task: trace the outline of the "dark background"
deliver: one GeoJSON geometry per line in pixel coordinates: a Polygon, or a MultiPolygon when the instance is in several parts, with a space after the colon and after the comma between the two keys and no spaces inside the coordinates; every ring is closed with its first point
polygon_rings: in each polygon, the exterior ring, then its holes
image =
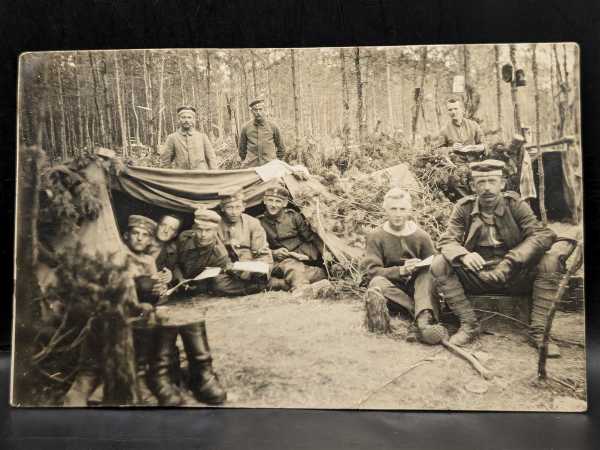
{"type": "Polygon", "coordinates": [[[598,226],[597,211],[600,192],[598,133],[600,66],[600,1],[570,1],[482,0],[475,2],[373,0],[353,1],[231,0],[182,2],[96,0],[76,1],[20,1],[0,1],[0,126],[1,160],[0,219],[2,223],[0,258],[3,264],[0,336],[0,448],[125,449],[167,448],[348,449],[352,448],[469,449],[597,449],[600,438],[598,415],[598,335],[600,316],[595,299],[598,293],[596,250],[598,226]],[[563,42],[577,42],[581,47],[581,86],[586,225],[586,279],[589,399],[589,414],[439,413],[367,412],[299,410],[39,410],[19,410],[7,408],[12,293],[17,64],[19,53],[26,51],[131,48],[245,47],[283,47],[534,42],[563,42]]]}

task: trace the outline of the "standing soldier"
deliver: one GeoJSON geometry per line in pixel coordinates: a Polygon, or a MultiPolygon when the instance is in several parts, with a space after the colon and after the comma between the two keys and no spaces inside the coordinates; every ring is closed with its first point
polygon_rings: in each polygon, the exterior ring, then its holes
{"type": "MultiPolygon", "coordinates": [[[[466,344],[478,336],[480,328],[475,312],[466,294],[529,294],[533,284],[531,323],[529,335],[531,344],[537,347],[541,345],[546,315],[552,306],[556,287],[552,285],[552,280],[560,276],[561,269],[559,255],[547,253],[557,238],[553,231],[539,223],[529,206],[514,192],[502,192],[505,186],[504,163],[493,159],[470,164],[473,189],[477,194],[460,199],[450,216],[447,230],[441,237],[439,243],[441,254],[436,256],[431,266],[431,272],[447,304],[459,318],[461,325],[457,333],[449,341],[459,346],[466,344]]],[[[548,346],[548,356],[559,357],[558,348],[554,343],[548,346]]]]}
{"type": "Polygon", "coordinates": [[[283,185],[265,190],[264,197],[265,213],[258,217],[267,235],[267,239],[272,252],[275,263],[272,273],[272,285],[278,284],[283,290],[293,290],[321,280],[324,280],[327,276],[323,268],[316,266],[321,261],[321,254],[316,244],[317,237],[300,213],[287,207],[289,199],[288,192],[283,185]]]}
{"type": "Polygon", "coordinates": [[[194,107],[190,106],[182,106],[177,109],[177,115],[179,123],[179,128],[167,137],[160,157],[162,165],[171,165],[177,169],[184,169],[191,170],[195,169],[206,170],[213,170],[217,169],[217,161],[214,151],[207,135],[195,129],[196,115],[196,111],[194,107]]]}
{"type": "Polygon", "coordinates": [[[264,108],[264,101],[261,99],[254,99],[249,105],[253,119],[244,124],[240,132],[239,147],[239,155],[244,167],[253,167],[260,166],[274,159],[283,159],[285,155],[285,149],[279,129],[275,124],[266,118],[266,112],[264,108]]]}
{"type": "Polygon", "coordinates": [[[417,271],[416,263],[434,254],[434,247],[430,236],[412,220],[413,209],[410,194],[400,188],[393,188],[385,195],[383,205],[387,218],[385,223],[367,236],[366,253],[362,263],[370,280],[367,292],[367,301],[374,301],[381,297],[386,299],[391,310],[396,305],[401,306],[416,319],[410,327],[407,336],[408,341],[427,340],[424,334],[428,328],[438,318],[438,309],[433,302],[433,279],[427,268],[417,271]]]}

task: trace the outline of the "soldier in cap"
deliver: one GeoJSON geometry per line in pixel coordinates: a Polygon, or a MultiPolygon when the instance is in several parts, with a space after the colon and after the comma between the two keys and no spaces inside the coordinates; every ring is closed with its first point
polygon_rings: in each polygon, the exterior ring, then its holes
{"type": "MultiPolygon", "coordinates": [[[[526,202],[515,192],[502,192],[505,186],[504,163],[492,159],[470,164],[472,187],[476,194],[461,199],[455,206],[449,219],[448,228],[439,241],[440,255],[435,256],[430,269],[436,281],[440,293],[461,322],[460,330],[451,337],[451,342],[462,346],[479,336],[480,328],[475,312],[465,294],[528,294],[533,284],[531,324],[529,337],[532,344],[537,347],[541,344],[546,313],[552,306],[555,288],[549,287],[548,280],[558,277],[561,270],[560,255],[548,252],[556,240],[555,233],[540,223],[526,202]]],[[[554,344],[549,349],[549,356],[559,356],[558,348],[554,344]]]]}
{"type": "MultiPolygon", "coordinates": [[[[241,261],[258,261],[266,263],[272,268],[273,261],[271,251],[268,244],[265,231],[258,219],[244,213],[245,207],[242,190],[234,187],[220,192],[221,202],[220,207],[223,220],[218,229],[218,237],[225,246],[232,262],[241,261]]],[[[225,295],[246,295],[258,292],[268,287],[268,277],[256,273],[244,272],[234,272],[227,278],[223,278],[215,283],[215,290],[225,295]]]]}
{"type": "Polygon", "coordinates": [[[426,267],[418,268],[416,264],[436,253],[430,236],[415,223],[412,218],[413,210],[410,194],[401,188],[392,188],[384,197],[383,208],[387,217],[387,221],[367,236],[366,253],[362,263],[370,279],[367,294],[367,302],[375,301],[384,296],[391,311],[398,310],[398,305],[411,314],[415,319],[409,330],[407,341],[422,340],[426,342],[423,333],[438,319],[438,309],[433,299],[433,279],[426,267]]]}
{"type": "Polygon", "coordinates": [[[260,166],[274,159],[283,159],[285,155],[285,148],[278,126],[268,119],[264,106],[264,100],[260,99],[255,99],[249,103],[250,109],[253,119],[244,124],[240,132],[239,147],[239,156],[243,163],[244,167],[253,167],[260,166]]]}
{"type": "Polygon", "coordinates": [[[207,135],[195,129],[196,115],[196,109],[191,106],[180,106],[177,110],[177,115],[179,123],[179,128],[167,137],[160,156],[162,164],[168,166],[178,169],[188,169],[213,170],[217,169],[217,162],[214,150],[207,135]]]}
{"type": "Polygon", "coordinates": [[[322,259],[320,250],[318,248],[318,237],[311,229],[304,218],[299,212],[287,207],[289,199],[288,190],[283,186],[276,186],[265,190],[263,201],[266,211],[258,217],[266,233],[275,263],[271,276],[271,287],[286,290],[293,290],[327,278],[326,273],[323,268],[318,266],[322,259]]]}
{"type": "MultiPolygon", "coordinates": [[[[181,406],[184,402],[180,387],[181,377],[172,374],[179,371],[179,353],[176,345],[177,337],[181,336],[188,362],[189,378],[189,386],[197,401],[208,404],[222,404],[226,399],[227,394],[214,371],[206,330],[206,324],[204,320],[180,326],[163,326],[157,332],[155,346],[156,357],[150,362],[150,388],[158,399],[161,406],[181,406]]],[[[225,267],[229,261],[225,249],[216,242],[216,228],[221,218],[216,212],[205,209],[197,209],[195,213],[195,220],[192,228],[181,233],[177,239],[177,266],[181,271],[183,278],[193,278],[207,267],[225,267]]],[[[203,285],[196,284],[193,288],[196,293],[209,291],[205,281],[203,285]]]]}

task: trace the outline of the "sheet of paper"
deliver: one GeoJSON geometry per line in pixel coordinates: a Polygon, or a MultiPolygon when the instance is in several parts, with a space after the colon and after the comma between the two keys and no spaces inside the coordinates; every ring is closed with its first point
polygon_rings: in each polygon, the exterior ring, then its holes
{"type": "Polygon", "coordinates": [[[431,264],[433,260],[434,255],[431,255],[431,256],[423,260],[416,264],[416,267],[429,267],[431,264]]]}
{"type": "Polygon", "coordinates": [[[238,261],[233,264],[232,270],[237,271],[244,271],[249,272],[256,273],[269,274],[269,266],[267,263],[259,261],[238,261]]]}
{"type": "Polygon", "coordinates": [[[207,279],[215,277],[221,273],[221,268],[219,267],[207,267],[207,268],[194,278],[193,280],[196,281],[207,279]]]}

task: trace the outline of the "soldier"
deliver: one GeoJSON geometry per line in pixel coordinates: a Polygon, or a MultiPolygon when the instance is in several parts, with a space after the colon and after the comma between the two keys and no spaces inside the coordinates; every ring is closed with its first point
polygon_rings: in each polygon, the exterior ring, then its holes
{"type": "Polygon", "coordinates": [[[153,254],[156,256],[156,265],[158,270],[162,272],[161,277],[161,281],[168,283],[172,283],[177,282],[183,279],[178,263],[177,239],[182,223],[182,218],[174,214],[166,214],[159,221],[156,234],[157,247],[153,254]]]}
{"type": "MultiPolygon", "coordinates": [[[[237,188],[232,188],[220,193],[221,199],[220,207],[223,219],[218,229],[218,237],[225,246],[232,262],[241,261],[259,261],[268,264],[271,270],[273,263],[272,255],[267,241],[266,234],[259,220],[243,212],[245,208],[242,191],[237,188]]],[[[251,272],[234,272],[227,278],[221,278],[215,285],[215,290],[225,295],[246,295],[256,293],[268,287],[270,276],[251,272]]]]}
{"type": "MultiPolygon", "coordinates": [[[[156,357],[150,362],[150,387],[158,399],[161,406],[177,406],[183,404],[183,398],[178,385],[178,377],[173,375],[173,367],[179,368],[179,355],[176,344],[177,336],[181,336],[188,362],[189,378],[189,386],[196,399],[200,402],[214,405],[224,403],[227,395],[212,367],[212,359],[206,331],[206,324],[203,320],[181,326],[163,326],[157,332],[155,347],[156,357]]],[[[181,268],[182,276],[191,279],[207,267],[225,267],[229,261],[225,248],[215,246],[216,228],[221,219],[215,212],[206,210],[196,210],[193,229],[182,232],[177,241],[177,252],[176,265],[181,268]]]]}
{"type": "Polygon", "coordinates": [[[388,308],[394,309],[394,305],[399,305],[411,314],[415,319],[407,335],[407,341],[425,340],[423,334],[438,318],[438,310],[433,300],[433,278],[426,268],[417,269],[416,264],[434,254],[434,245],[429,235],[412,220],[413,209],[410,194],[406,191],[395,187],[385,195],[383,205],[387,218],[385,223],[367,236],[366,253],[362,263],[370,280],[367,292],[367,301],[374,301],[382,297],[388,300],[388,308]]]}
{"type": "MultiPolygon", "coordinates": [[[[159,295],[166,288],[165,284],[159,282],[154,258],[147,253],[154,239],[157,225],[155,221],[143,216],[133,215],[128,218],[128,230],[124,235],[124,241],[131,251],[130,274],[134,282],[140,304],[139,308],[143,313],[153,309],[149,303],[157,301],[159,295]]],[[[87,337],[82,347],[81,372],[65,397],[64,406],[86,406],[89,398],[100,383],[101,361],[99,360],[101,345],[94,336],[95,323],[92,323],[92,331],[87,337]]],[[[135,328],[133,334],[136,362],[138,390],[138,399],[144,403],[150,395],[147,384],[148,364],[149,355],[152,350],[152,330],[147,328],[135,328]]]]}
{"type": "Polygon", "coordinates": [[[274,123],[266,118],[266,112],[264,108],[264,100],[260,99],[255,99],[249,103],[250,109],[253,119],[244,124],[240,132],[239,147],[239,155],[245,167],[254,167],[262,165],[274,159],[283,159],[285,155],[285,149],[279,129],[274,123]]]}
{"type": "Polygon", "coordinates": [[[163,165],[172,165],[178,169],[186,169],[191,170],[195,169],[212,170],[217,169],[217,161],[216,156],[209,139],[207,135],[195,129],[196,115],[196,109],[191,106],[182,106],[177,109],[177,115],[179,122],[179,128],[167,137],[160,157],[163,165]]]}
{"type": "Polygon", "coordinates": [[[317,237],[300,213],[287,207],[289,199],[288,191],[282,186],[266,189],[264,196],[265,213],[258,217],[266,233],[268,242],[271,249],[275,265],[272,272],[271,285],[286,290],[293,290],[327,278],[327,274],[322,267],[317,266],[321,259],[321,254],[317,247],[316,242],[317,237]]]}
{"type": "MultiPolygon", "coordinates": [[[[473,190],[477,193],[462,199],[456,204],[450,218],[447,230],[441,237],[439,243],[441,254],[435,257],[430,270],[446,302],[461,321],[460,330],[450,338],[455,345],[464,345],[476,338],[481,330],[476,315],[465,293],[480,294],[524,294],[530,292],[533,284],[531,323],[529,337],[532,344],[537,347],[541,344],[546,314],[553,304],[555,288],[548,287],[548,280],[556,277],[561,270],[559,256],[552,253],[546,253],[557,239],[555,233],[539,223],[529,206],[514,192],[502,192],[505,186],[504,163],[493,159],[470,164],[473,190]]],[[[549,347],[549,356],[559,356],[558,347],[554,344],[549,347]]]]}

